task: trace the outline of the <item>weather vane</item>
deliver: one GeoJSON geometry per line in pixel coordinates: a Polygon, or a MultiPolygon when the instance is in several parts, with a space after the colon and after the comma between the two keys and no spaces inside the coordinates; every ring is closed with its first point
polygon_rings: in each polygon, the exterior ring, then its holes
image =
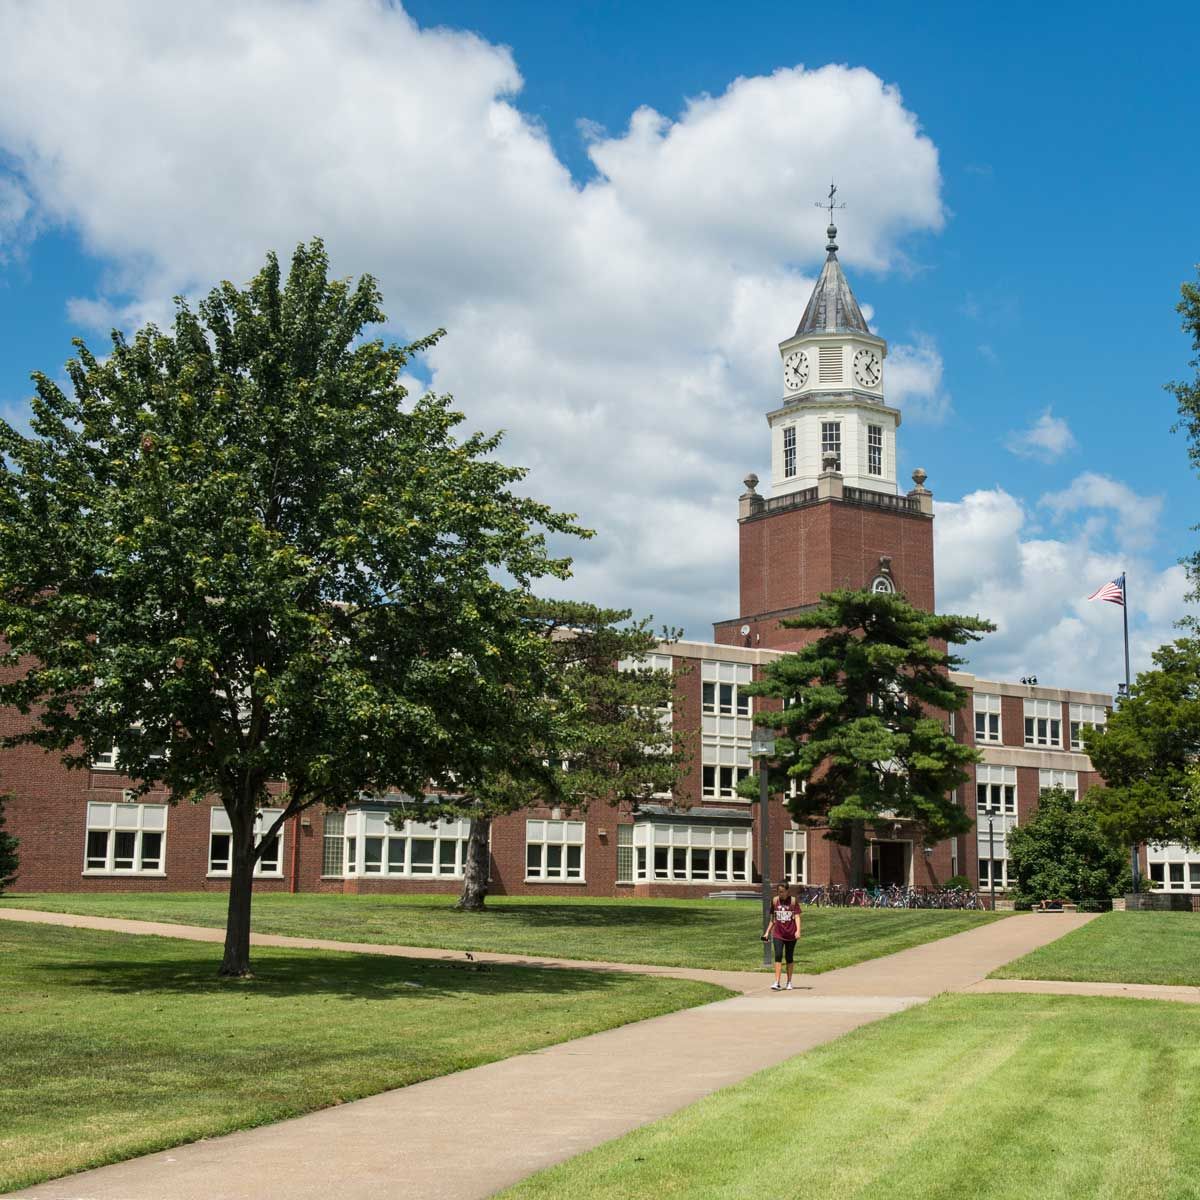
{"type": "Polygon", "coordinates": [[[836,199],[837,189],[836,184],[831,181],[830,187],[827,199],[819,202],[814,202],[816,207],[827,208],[829,211],[829,223],[833,225],[833,215],[835,211],[846,207],[845,203],[836,203],[836,199]]]}

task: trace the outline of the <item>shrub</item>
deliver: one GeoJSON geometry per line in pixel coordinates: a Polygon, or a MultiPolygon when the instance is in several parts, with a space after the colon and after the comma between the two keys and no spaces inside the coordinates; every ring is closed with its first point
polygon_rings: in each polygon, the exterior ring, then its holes
{"type": "Polygon", "coordinates": [[[5,821],[3,810],[4,806],[4,797],[0,797],[0,894],[15,880],[18,866],[18,857],[17,852],[18,840],[4,831],[5,821]]]}
{"type": "Polygon", "coordinates": [[[944,890],[953,890],[955,889],[968,891],[975,890],[970,879],[964,875],[959,874],[952,877],[945,882],[942,886],[944,890]]]}

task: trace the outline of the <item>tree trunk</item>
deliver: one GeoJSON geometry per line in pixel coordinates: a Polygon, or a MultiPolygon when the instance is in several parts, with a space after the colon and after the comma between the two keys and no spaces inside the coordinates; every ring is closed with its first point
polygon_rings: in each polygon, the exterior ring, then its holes
{"type": "Polygon", "coordinates": [[[255,863],[253,815],[249,822],[235,818],[231,822],[232,827],[231,868],[224,953],[219,975],[223,977],[242,978],[250,976],[250,934],[253,873],[255,863]]]}
{"type": "Polygon", "coordinates": [[[466,848],[463,889],[456,908],[461,911],[483,912],[488,888],[488,880],[490,868],[490,839],[491,817],[478,817],[472,819],[466,848]]]}
{"type": "Polygon", "coordinates": [[[851,821],[850,866],[850,886],[854,888],[863,888],[865,879],[865,860],[866,854],[865,823],[861,820],[851,821]]]}

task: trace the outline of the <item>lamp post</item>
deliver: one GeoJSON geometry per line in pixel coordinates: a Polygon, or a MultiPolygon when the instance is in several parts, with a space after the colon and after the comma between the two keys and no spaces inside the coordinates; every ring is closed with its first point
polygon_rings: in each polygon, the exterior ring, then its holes
{"type": "Polygon", "coordinates": [[[999,809],[990,805],[985,811],[988,818],[989,840],[989,859],[990,905],[991,911],[995,913],[995,868],[994,845],[994,817],[999,814],[999,809]]]}
{"type": "MultiPolygon", "coordinates": [[[[751,756],[758,759],[760,815],[760,860],[762,913],[764,930],[768,928],[771,919],[772,895],[770,875],[769,802],[768,760],[774,755],[775,739],[771,730],[756,728],[752,729],[751,756]]],[[[774,958],[771,943],[766,941],[763,950],[763,961],[765,966],[770,967],[774,958]]]]}

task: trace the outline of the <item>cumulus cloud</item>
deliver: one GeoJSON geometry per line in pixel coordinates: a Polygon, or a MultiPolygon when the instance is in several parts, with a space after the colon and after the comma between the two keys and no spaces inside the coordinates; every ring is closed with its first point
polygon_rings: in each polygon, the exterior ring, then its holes
{"type": "Polygon", "coordinates": [[[957,502],[938,502],[934,529],[939,610],[983,615],[997,623],[998,631],[970,650],[971,669],[987,677],[1013,679],[1034,672],[1043,684],[1092,688],[1112,692],[1123,675],[1123,650],[1120,612],[1113,605],[1086,600],[1098,586],[1125,571],[1129,579],[1131,657],[1134,671],[1149,667],[1151,650],[1178,635],[1173,623],[1196,608],[1185,600],[1189,586],[1182,567],[1154,568],[1150,553],[1161,503],[1156,497],[1140,495],[1118,481],[1084,473],[1062,491],[1044,495],[1031,512],[1020,500],[1000,488],[973,492],[957,502]],[[1049,537],[1035,519],[1038,508],[1052,511],[1060,525],[1049,537]],[[1120,512],[1129,515],[1140,530],[1136,540],[1121,537],[1120,512]]]}
{"type": "MultiPolygon", "coordinates": [[[[577,592],[603,602],[629,604],[705,636],[712,619],[735,615],[736,497],[747,469],[766,475],[766,412],[779,401],[777,342],[794,330],[824,251],[824,222],[809,203],[833,174],[852,205],[838,236],[846,266],[881,271],[904,264],[903,236],[944,224],[937,150],[895,89],[864,69],[796,67],[734,81],[721,94],[691,98],[676,117],[640,107],[621,132],[582,126],[594,176],[573,180],[539,123],[520,111],[521,75],[512,52],[466,32],[420,28],[400,7],[377,0],[267,0],[202,8],[129,0],[98,6],[48,0],[0,7],[0,153],[33,218],[70,227],[107,268],[99,294],[75,298],[70,313],[81,324],[130,326],[169,313],[169,298],[223,279],[246,280],[272,246],[285,255],[296,242],[322,234],[340,274],[369,270],[380,279],[393,334],[406,337],[444,325],[451,333],[426,360],[434,388],[453,392],[473,428],[506,428],[505,458],[530,465],[529,489],[595,526],[600,536],[578,548],[577,592]]],[[[948,411],[935,343],[892,346],[887,386],[911,417],[948,411]]]]}
{"type": "Polygon", "coordinates": [[[1007,438],[1006,445],[1009,450],[1020,457],[1033,459],[1046,463],[1055,462],[1069,452],[1077,448],[1077,442],[1066,420],[1054,416],[1051,409],[1047,409],[1025,430],[1014,432],[1007,438]]]}

